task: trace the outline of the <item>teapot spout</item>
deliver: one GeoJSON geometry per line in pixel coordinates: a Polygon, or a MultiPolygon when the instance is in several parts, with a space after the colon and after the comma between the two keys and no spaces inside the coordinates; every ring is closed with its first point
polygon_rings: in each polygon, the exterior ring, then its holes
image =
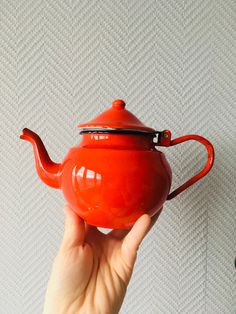
{"type": "Polygon", "coordinates": [[[51,160],[45,147],[40,137],[35,133],[29,129],[25,128],[22,131],[22,135],[20,135],[20,139],[22,139],[28,141],[32,144],[33,148],[37,172],[42,181],[49,186],[55,188],[60,188],[61,177],[62,169],[62,164],[56,163],[51,160]]]}

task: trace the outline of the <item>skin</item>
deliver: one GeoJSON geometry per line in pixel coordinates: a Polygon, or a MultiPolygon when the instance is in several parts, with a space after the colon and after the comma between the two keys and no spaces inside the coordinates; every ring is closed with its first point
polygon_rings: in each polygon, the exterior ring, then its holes
{"type": "Polygon", "coordinates": [[[142,216],[138,219],[130,230],[112,230],[107,235],[102,233],[95,227],[89,225],[85,222],[68,207],[70,206],[65,206],[64,210],[66,215],[64,236],[58,253],[54,261],[46,293],[43,314],[106,314],[115,314],[119,312],[132,274],[140,244],[157,219],[161,211],[151,218],[146,214],[142,216]]]}

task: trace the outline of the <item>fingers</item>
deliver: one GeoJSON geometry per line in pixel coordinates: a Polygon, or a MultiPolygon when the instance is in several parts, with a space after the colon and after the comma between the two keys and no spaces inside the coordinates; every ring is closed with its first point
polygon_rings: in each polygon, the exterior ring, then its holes
{"type": "Polygon", "coordinates": [[[153,216],[151,218],[151,222],[149,230],[153,227],[157,220],[163,209],[163,207],[161,207],[157,213],[153,216]]]}
{"type": "MultiPolygon", "coordinates": [[[[129,233],[130,229],[115,229],[111,231],[108,234],[108,235],[113,237],[117,239],[122,239],[129,233]]],[[[148,232],[151,229],[157,220],[163,208],[162,206],[159,211],[153,216],[151,218],[151,222],[148,232]]]]}
{"type": "Polygon", "coordinates": [[[77,215],[67,204],[64,208],[65,216],[65,223],[64,234],[62,242],[62,247],[69,249],[70,248],[76,247],[80,245],[83,245],[85,237],[85,227],[84,220],[77,215]]]}
{"type": "Polygon", "coordinates": [[[85,234],[86,240],[96,239],[97,238],[102,235],[104,234],[98,230],[96,226],[90,225],[86,222],[85,223],[85,234]]]}
{"type": "Polygon", "coordinates": [[[130,230],[131,229],[115,229],[111,231],[108,234],[108,236],[111,236],[117,239],[122,239],[127,235],[130,230]]]}
{"type": "Polygon", "coordinates": [[[143,239],[150,229],[151,223],[151,219],[149,215],[148,214],[144,214],[137,220],[130,231],[125,237],[122,243],[121,248],[121,253],[127,265],[132,268],[135,262],[137,254],[138,249],[143,239]]]}

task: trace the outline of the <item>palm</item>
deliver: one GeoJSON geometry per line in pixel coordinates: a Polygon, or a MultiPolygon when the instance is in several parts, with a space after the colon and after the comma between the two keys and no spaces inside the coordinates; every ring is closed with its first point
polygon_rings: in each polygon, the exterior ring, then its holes
{"type": "MultiPolygon", "coordinates": [[[[93,234],[88,237],[87,243],[87,247],[78,257],[75,263],[75,269],[80,269],[77,279],[82,276],[81,281],[83,285],[77,281],[77,293],[77,299],[76,303],[78,308],[87,308],[89,304],[93,304],[99,313],[112,313],[111,309],[118,311],[121,305],[119,300],[123,300],[130,277],[132,272],[131,267],[127,266],[122,258],[121,249],[121,245],[122,241],[109,235],[108,236],[101,234],[97,231],[93,230],[93,234]]],[[[73,276],[75,274],[72,269],[73,276]]]]}
{"type": "MultiPolygon", "coordinates": [[[[141,217],[136,224],[136,228],[130,230],[114,230],[106,235],[102,233],[96,228],[88,225],[79,218],[74,216],[73,227],[70,220],[70,228],[65,227],[65,233],[61,248],[55,261],[51,278],[49,284],[48,290],[54,293],[53,298],[62,299],[66,295],[66,303],[64,311],[60,312],[58,308],[58,313],[95,313],[118,313],[125,295],[126,289],[132,274],[133,269],[139,244],[147,231],[143,225],[148,224],[147,214],[146,217],[141,217]]],[[[160,212],[152,219],[151,225],[153,225],[158,217],[160,212]]]]}

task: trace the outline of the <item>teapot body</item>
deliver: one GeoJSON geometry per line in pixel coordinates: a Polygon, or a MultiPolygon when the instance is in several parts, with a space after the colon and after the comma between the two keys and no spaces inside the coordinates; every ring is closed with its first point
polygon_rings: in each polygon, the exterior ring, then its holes
{"type": "Polygon", "coordinates": [[[160,210],[164,202],[172,199],[184,191],[206,175],[211,170],[214,160],[214,147],[207,139],[199,135],[193,134],[184,135],[172,140],[170,130],[158,131],[143,124],[138,118],[125,108],[124,100],[117,99],[112,104],[111,108],[103,112],[94,119],[78,126],[81,130],[82,140],[78,146],[71,148],[61,164],[52,161],[40,137],[34,132],[27,128],[23,129],[20,138],[31,143],[33,147],[36,168],[38,175],[43,182],[51,187],[62,190],[65,198],[72,209],[89,224],[99,227],[118,229],[129,229],[141,215],[145,213],[152,216],[160,210]],[[155,148],[160,146],[169,147],[183,143],[190,140],[201,143],[207,151],[207,161],[203,169],[170,193],[172,176],[170,167],[163,153],[155,148]]]}
{"type": "Polygon", "coordinates": [[[106,228],[123,229],[130,228],[134,223],[142,214],[147,213],[151,216],[158,212],[168,196],[171,184],[171,169],[163,153],[155,149],[153,145],[142,145],[142,139],[146,143],[153,143],[145,138],[135,137],[138,147],[134,145],[134,141],[132,136],[126,135],[127,136],[106,135],[106,139],[102,140],[94,140],[94,135],[85,135],[88,137],[79,145],[71,149],[65,158],[63,170],[61,178],[61,188],[65,198],[73,210],[89,224],[106,228]],[[121,145],[125,140],[125,146],[121,145]],[[130,147],[128,144],[130,140],[130,147]]]}

